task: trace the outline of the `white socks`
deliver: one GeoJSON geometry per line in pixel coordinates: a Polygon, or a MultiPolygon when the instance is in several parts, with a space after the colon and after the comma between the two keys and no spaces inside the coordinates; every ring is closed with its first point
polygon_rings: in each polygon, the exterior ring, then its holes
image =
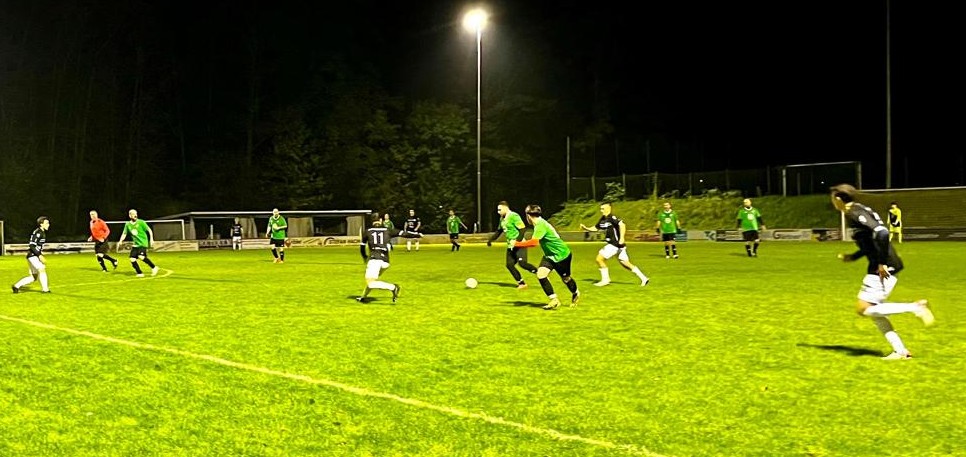
{"type": "Polygon", "coordinates": [[[610,281],[609,273],[609,269],[606,267],[602,268],[599,268],[600,273],[601,277],[601,282],[605,283],[609,283],[610,281]]]}
{"type": "Polygon", "coordinates": [[[900,354],[908,354],[908,351],[898,334],[894,330],[888,318],[879,316],[873,316],[872,319],[878,329],[892,346],[894,351],[900,354]]]}
{"type": "Polygon", "coordinates": [[[648,280],[647,276],[643,274],[643,273],[639,268],[635,266],[632,270],[633,273],[639,277],[639,279],[643,282],[647,282],[648,280]]]}
{"type": "MultiPolygon", "coordinates": [[[[49,290],[48,277],[45,271],[40,271],[37,275],[41,286],[41,290],[45,292],[49,290]]],[[[14,286],[18,289],[34,282],[35,280],[33,275],[28,275],[17,282],[14,286]]]]}
{"type": "Polygon", "coordinates": [[[35,281],[32,275],[28,275],[17,282],[14,286],[19,289],[35,281]]]}
{"type": "Polygon", "coordinates": [[[390,291],[395,289],[395,285],[382,281],[379,280],[375,281],[369,282],[367,287],[373,289],[379,289],[390,290],[390,291]]]}
{"type": "Polygon", "coordinates": [[[894,314],[909,313],[918,313],[922,307],[917,303],[881,303],[876,305],[868,307],[863,313],[863,315],[873,317],[880,317],[894,314]]]}

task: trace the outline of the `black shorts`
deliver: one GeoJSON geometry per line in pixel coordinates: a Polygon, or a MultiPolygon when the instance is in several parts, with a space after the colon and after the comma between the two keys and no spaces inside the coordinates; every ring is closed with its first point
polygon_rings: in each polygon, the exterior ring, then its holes
{"type": "Polygon", "coordinates": [[[141,257],[146,258],[147,256],[147,248],[143,247],[132,247],[129,257],[133,259],[141,257]]]}
{"type": "Polygon", "coordinates": [[[401,234],[402,237],[407,238],[421,238],[422,234],[418,232],[412,231],[404,230],[401,234]]]}
{"type": "Polygon", "coordinates": [[[666,242],[669,241],[675,241],[676,239],[676,233],[662,233],[661,235],[662,241],[666,242]]]}
{"type": "Polygon", "coordinates": [[[270,239],[270,244],[274,247],[284,247],[285,243],[285,239],[277,239],[274,238],[270,239]]]}
{"type": "Polygon", "coordinates": [[[95,253],[100,254],[108,254],[110,249],[109,242],[105,240],[106,241],[95,241],[94,247],[95,253]]]}
{"type": "Polygon", "coordinates": [[[749,230],[747,231],[743,231],[742,234],[744,241],[748,241],[747,242],[759,240],[760,236],[759,237],[759,232],[756,230],[749,230]]]}
{"type": "Polygon", "coordinates": [[[528,258],[527,254],[528,250],[527,248],[514,247],[507,249],[506,254],[507,264],[510,265],[521,262],[527,262],[528,258]]]}
{"type": "Polygon", "coordinates": [[[557,272],[559,276],[563,279],[570,277],[571,271],[572,253],[564,259],[558,262],[555,262],[546,257],[543,257],[540,263],[540,267],[544,267],[557,272]]]}
{"type": "Polygon", "coordinates": [[[450,233],[449,236],[450,239],[453,240],[457,240],[459,237],[459,233],[450,233]]]}

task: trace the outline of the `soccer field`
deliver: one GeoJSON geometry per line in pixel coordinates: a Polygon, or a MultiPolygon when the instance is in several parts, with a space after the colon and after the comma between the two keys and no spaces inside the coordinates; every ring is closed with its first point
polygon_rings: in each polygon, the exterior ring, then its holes
{"type": "MultiPolygon", "coordinates": [[[[745,257],[743,243],[679,242],[680,260],[665,260],[661,243],[630,243],[630,259],[652,278],[647,288],[611,260],[612,285],[598,289],[595,256],[600,243],[574,243],[574,272],[583,296],[579,307],[542,311],[546,299],[534,276],[525,273],[531,288],[518,291],[504,267],[504,248],[466,244],[458,254],[441,245],[423,245],[420,252],[395,251],[383,279],[402,285],[399,301],[393,305],[388,291],[374,290],[368,304],[353,300],[362,291],[364,266],[357,246],[288,250],[285,264],[273,264],[269,251],[152,253],[161,271],[157,277],[135,278],[125,258],[115,273],[101,273],[93,255],[48,255],[51,294],[40,294],[35,283],[16,295],[5,292],[0,305],[0,455],[158,456],[377,456],[400,455],[439,456],[883,456],[966,455],[966,332],[963,328],[966,243],[919,242],[896,245],[906,265],[892,298],[895,302],[929,298],[938,323],[927,329],[911,314],[891,318],[915,358],[903,361],[879,360],[892,349],[870,321],[853,313],[866,261],[844,264],[834,255],[855,250],[851,243],[779,242],[762,244],[759,258],[745,257]],[[463,287],[467,276],[480,280],[476,290],[463,287]]],[[[0,258],[7,287],[27,272],[23,257],[0,258]]],[[[551,282],[563,298],[569,294],[555,274],[551,282]]]]}

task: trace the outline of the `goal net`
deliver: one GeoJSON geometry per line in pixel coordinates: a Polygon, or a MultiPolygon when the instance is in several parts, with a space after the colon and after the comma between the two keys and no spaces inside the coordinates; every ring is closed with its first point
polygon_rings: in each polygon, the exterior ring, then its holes
{"type": "MultiPolygon", "coordinates": [[[[902,213],[902,224],[905,240],[966,240],[966,213],[961,209],[966,208],[966,187],[937,187],[935,188],[872,189],[860,189],[859,201],[875,210],[884,221],[888,221],[888,212],[892,203],[895,202],[902,213]]],[[[850,235],[846,229],[844,213],[840,222],[844,240],[851,240],[850,235]]]]}
{"type": "Polygon", "coordinates": [[[904,227],[913,228],[966,228],[966,193],[966,187],[939,187],[934,188],[884,189],[861,190],[862,194],[860,201],[874,209],[885,219],[892,202],[896,202],[898,207],[902,210],[902,221],[904,227]]]}
{"type": "MultiPolygon", "coordinates": [[[[154,220],[145,220],[153,232],[155,241],[171,241],[186,240],[185,220],[181,219],[174,219],[164,220],[156,219],[154,220]]],[[[111,238],[116,241],[120,236],[124,229],[124,224],[128,221],[106,221],[111,230],[111,238]]]]}
{"type": "Polygon", "coordinates": [[[850,161],[848,162],[835,162],[800,164],[783,166],[776,169],[778,174],[777,178],[782,196],[791,196],[828,193],[830,187],[838,184],[849,183],[860,189],[862,185],[862,175],[861,162],[850,161]]]}

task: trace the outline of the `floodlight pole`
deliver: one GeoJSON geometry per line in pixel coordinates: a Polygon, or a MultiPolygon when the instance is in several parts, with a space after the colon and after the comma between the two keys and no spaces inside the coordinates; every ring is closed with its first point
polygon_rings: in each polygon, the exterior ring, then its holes
{"type": "Polygon", "coordinates": [[[892,188],[892,143],[891,98],[891,40],[890,25],[891,21],[890,14],[891,14],[890,1],[886,0],[886,77],[886,155],[885,186],[886,190],[892,188]]]}
{"type": "Polygon", "coordinates": [[[473,9],[465,14],[463,20],[463,24],[467,31],[476,32],[477,62],[477,135],[476,142],[477,168],[476,173],[477,195],[477,222],[482,232],[481,165],[481,74],[482,50],[482,32],[487,20],[487,12],[481,9],[473,9]]]}
{"type": "Polygon", "coordinates": [[[482,36],[482,23],[476,28],[477,46],[477,138],[476,157],[477,165],[476,169],[477,199],[477,222],[480,228],[479,230],[482,231],[482,227],[481,210],[482,206],[481,201],[481,58],[482,52],[481,48],[482,36]]]}

